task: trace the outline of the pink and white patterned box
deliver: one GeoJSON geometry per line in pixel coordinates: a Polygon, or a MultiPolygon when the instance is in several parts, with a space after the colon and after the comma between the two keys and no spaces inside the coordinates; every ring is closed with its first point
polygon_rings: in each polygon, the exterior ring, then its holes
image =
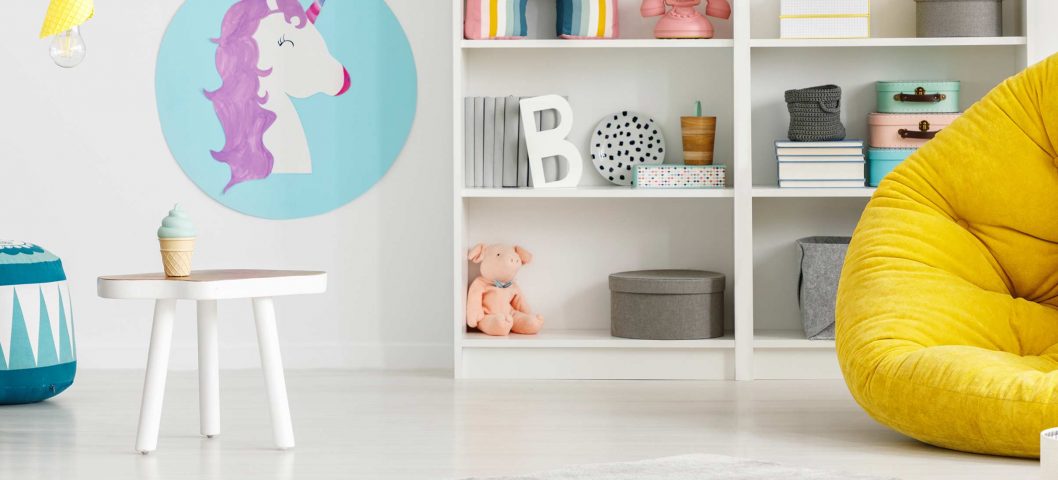
{"type": "Polygon", "coordinates": [[[660,165],[640,165],[635,168],[633,180],[633,185],[637,188],[677,189],[690,188],[724,188],[726,184],[726,169],[724,165],[674,165],[662,164],[660,165]]]}

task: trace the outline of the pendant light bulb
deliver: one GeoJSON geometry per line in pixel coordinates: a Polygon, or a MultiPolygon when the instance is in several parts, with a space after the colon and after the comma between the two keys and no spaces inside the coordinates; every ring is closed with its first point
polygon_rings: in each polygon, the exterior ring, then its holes
{"type": "Polygon", "coordinates": [[[59,66],[65,68],[72,68],[80,64],[86,56],[86,46],[84,40],[79,31],[79,27],[75,26],[68,30],[54,36],[50,48],[50,55],[54,62],[59,66]]]}

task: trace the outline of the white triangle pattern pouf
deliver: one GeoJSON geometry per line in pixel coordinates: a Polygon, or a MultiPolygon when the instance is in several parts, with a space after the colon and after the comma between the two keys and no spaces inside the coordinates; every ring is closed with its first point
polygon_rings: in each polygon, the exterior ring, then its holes
{"type": "Polygon", "coordinates": [[[60,259],[39,246],[23,242],[0,240],[0,405],[38,402],[56,395],[72,385],[76,369],[76,354],[71,303],[66,277],[60,259]]]}

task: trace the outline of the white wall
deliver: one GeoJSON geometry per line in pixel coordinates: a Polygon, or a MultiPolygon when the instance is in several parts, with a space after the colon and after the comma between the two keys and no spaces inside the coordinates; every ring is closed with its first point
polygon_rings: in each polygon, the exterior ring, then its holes
{"type": "MultiPolygon", "coordinates": [[[[83,367],[143,368],[152,312],[151,302],[123,302],[95,298],[95,277],[104,274],[160,270],[155,230],[169,207],[179,200],[201,228],[194,265],[199,268],[245,267],[318,269],[330,272],[330,291],[322,296],[284,299],[277,302],[284,357],[289,367],[449,368],[451,363],[451,253],[450,69],[450,4],[439,0],[387,0],[409,36],[419,72],[419,102],[416,120],[404,152],[381,182],[360,198],[334,212],[317,217],[291,221],[267,221],[236,213],[206,197],[182,172],[166,148],[155,108],[154,73],[158,43],[180,0],[123,1],[97,0],[96,17],[82,28],[89,49],[85,63],[69,72],[56,67],[48,56],[48,41],[36,39],[47,4],[45,0],[7,2],[4,40],[0,44],[0,113],[0,236],[40,243],[62,257],[71,281],[79,359],[83,367]]],[[[251,312],[247,302],[221,302],[222,366],[240,368],[258,364],[251,312]]],[[[193,308],[181,304],[174,342],[173,367],[190,368],[195,365],[193,308]]]]}

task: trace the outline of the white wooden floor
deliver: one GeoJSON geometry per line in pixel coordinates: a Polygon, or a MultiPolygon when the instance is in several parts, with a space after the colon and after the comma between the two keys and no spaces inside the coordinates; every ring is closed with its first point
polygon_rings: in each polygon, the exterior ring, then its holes
{"type": "Polygon", "coordinates": [[[698,452],[721,454],[860,473],[886,474],[905,479],[1036,479],[1038,462],[955,453],[923,445],[880,427],[858,409],[840,381],[676,382],[644,381],[453,381],[446,372],[376,373],[333,371],[293,371],[288,376],[298,448],[289,452],[272,451],[263,382],[258,371],[222,372],[222,435],[209,441],[198,436],[196,376],[184,372],[170,374],[159,451],[146,457],[132,452],[142,372],[82,372],[71,389],[52,401],[28,406],[0,407],[0,479],[204,479],[449,478],[462,476],[525,473],[573,464],[624,461],[698,452]]]}

